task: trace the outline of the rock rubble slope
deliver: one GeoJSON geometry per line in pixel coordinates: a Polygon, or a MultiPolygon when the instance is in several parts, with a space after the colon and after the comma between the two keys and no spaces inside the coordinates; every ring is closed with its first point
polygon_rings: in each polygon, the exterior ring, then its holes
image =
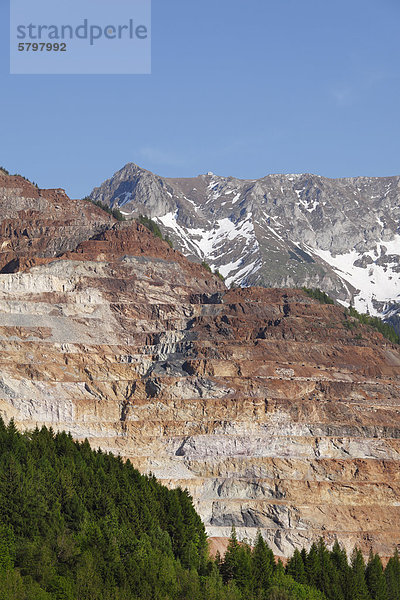
{"type": "Polygon", "coordinates": [[[151,472],[168,485],[188,488],[211,536],[224,538],[235,524],[239,537],[253,539],[260,528],[276,553],[284,556],[324,535],[329,543],[336,537],[350,549],[357,543],[366,553],[370,547],[387,556],[400,541],[400,352],[377,332],[353,322],[340,306],[322,305],[297,290],[253,288],[227,290],[222,282],[137,224],[113,224],[58,256],[32,257],[13,273],[0,273],[0,413],[24,429],[42,425],[69,430],[76,439],[88,438],[91,444],[130,459],[142,472],[151,472]]]}

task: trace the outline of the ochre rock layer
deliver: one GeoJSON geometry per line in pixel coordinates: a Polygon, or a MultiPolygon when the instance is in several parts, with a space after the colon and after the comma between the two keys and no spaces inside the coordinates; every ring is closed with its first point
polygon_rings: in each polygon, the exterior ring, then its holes
{"type": "MultiPolygon", "coordinates": [[[[85,224],[92,240],[74,239],[62,254],[45,249],[39,261],[23,247],[21,218],[12,251],[26,261],[0,276],[0,412],[5,419],[13,418],[22,430],[42,425],[69,430],[76,439],[88,438],[91,444],[130,459],[142,472],[151,472],[168,485],[188,488],[211,536],[225,539],[234,524],[240,537],[252,540],[260,528],[276,554],[290,555],[295,547],[307,546],[322,535],[331,543],[336,537],[349,549],[356,544],[366,552],[371,548],[387,556],[400,541],[400,351],[375,331],[354,322],[339,306],[321,305],[298,290],[252,288],[227,290],[219,279],[183,257],[139,225],[116,224],[94,211],[85,224]]],[[[31,237],[34,248],[44,248],[40,235],[31,237]]],[[[61,198],[45,199],[58,207],[61,198]]],[[[20,212],[5,218],[16,220],[20,212]]],[[[47,215],[54,227],[57,220],[47,215]]]]}

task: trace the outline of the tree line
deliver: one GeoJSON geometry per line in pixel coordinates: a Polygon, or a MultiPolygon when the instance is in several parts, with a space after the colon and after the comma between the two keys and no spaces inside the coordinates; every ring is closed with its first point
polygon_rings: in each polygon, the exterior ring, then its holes
{"type": "Polygon", "coordinates": [[[384,569],[380,556],[371,551],[366,564],[361,549],[355,548],[349,560],[346,552],[336,541],[330,551],[322,538],[311,546],[308,552],[304,549],[300,551],[296,549],[284,568],[282,561],[276,562],[272,552],[259,532],[253,549],[248,544],[238,543],[234,529],[223,561],[217,556],[219,568],[225,582],[234,581],[241,592],[243,598],[252,598],[270,600],[395,600],[400,600],[400,562],[397,548],[384,569]]]}
{"type": "Polygon", "coordinates": [[[366,566],[361,552],[356,549],[349,563],[345,552],[336,544],[330,552],[321,541],[308,551],[295,552],[285,568],[277,561],[260,534],[254,547],[238,542],[234,530],[224,559],[209,557],[205,529],[188,493],[180,488],[170,490],[158,483],[154,477],[141,475],[128,460],[91,448],[88,442],[76,442],[65,432],[56,433],[45,427],[22,433],[17,430],[13,421],[7,425],[0,419],[0,600],[334,600],[398,600],[400,596],[400,567],[397,552],[389,561],[385,570],[378,555],[371,555],[366,566]]]}
{"type": "MultiPolygon", "coordinates": [[[[358,325],[356,321],[373,328],[377,330],[386,338],[394,344],[400,344],[400,337],[393,326],[378,317],[374,317],[364,313],[360,313],[351,305],[344,310],[345,321],[343,321],[343,325],[348,329],[352,329],[358,325]],[[349,320],[348,317],[351,317],[355,320],[349,320]]],[[[329,297],[326,293],[317,288],[313,289],[304,287],[300,288],[309,296],[317,300],[322,304],[334,304],[333,299],[329,297]]]]}

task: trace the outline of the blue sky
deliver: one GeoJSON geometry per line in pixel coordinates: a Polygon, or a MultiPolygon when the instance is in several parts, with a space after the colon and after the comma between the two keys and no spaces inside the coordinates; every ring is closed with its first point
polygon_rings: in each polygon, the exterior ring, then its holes
{"type": "Polygon", "coordinates": [[[400,2],[396,0],[189,0],[152,0],[152,75],[95,76],[9,75],[9,0],[0,0],[0,163],[13,172],[19,172],[36,181],[42,187],[64,187],[72,197],[82,197],[129,161],[165,176],[191,176],[208,171],[245,178],[257,178],[270,173],[311,172],[331,177],[362,175],[378,176],[400,174],[400,2]]]}

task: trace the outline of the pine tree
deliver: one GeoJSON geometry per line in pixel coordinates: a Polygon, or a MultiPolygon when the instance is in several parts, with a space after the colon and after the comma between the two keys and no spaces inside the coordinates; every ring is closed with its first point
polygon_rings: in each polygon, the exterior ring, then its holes
{"type": "Polygon", "coordinates": [[[386,581],[381,560],[378,554],[373,554],[372,549],[370,552],[369,559],[366,570],[366,581],[372,600],[387,600],[387,596],[386,581]]]}
{"type": "Polygon", "coordinates": [[[225,555],[221,570],[224,581],[227,582],[235,578],[237,574],[238,568],[240,546],[237,539],[235,527],[233,526],[231,531],[231,535],[227,549],[225,555]]]}
{"type": "Polygon", "coordinates": [[[288,562],[286,568],[286,573],[291,576],[292,576],[295,581],[302,584],[306,584],[307,582],[305,567],[302,556],[299,550],[295,549],[294,553],[288,562]]]}
{"type": "Polygon", "coordinates": [[[351,600],[371,600],[366,582],[365,573],[365,564],[361,549],[355,548],[352,555],[351,565],[350,596],[351,600]]]}
{"type": "Polygon", "coordinates": [[[273,572],[274,565],[273,560],[273,555],[263,538],[260,531],[259,531],[257,535],[256,541],[252,556],[252,567],[254,582],[254,588],[257,590],[261,589],[266,590],[270,587],[273,572]]]}
{"type": "Polygon", "coordinates": [[[396,549],[393,557],[390,558],[386,567],[385,572],[385,576],[387,587],[387,594],[388,600],[398,600],[400,597],[400,562],[399,555],[397,549],[396,549]]]}
{"type": "Polygon", "coordinates": [[[306,568],[307,580],[308,584],[317,587],[320,579],[320,572],[321,568],[320,563],[318,551],[316,544],[314,543],[311,547],[306,560],[306,568]]]}

